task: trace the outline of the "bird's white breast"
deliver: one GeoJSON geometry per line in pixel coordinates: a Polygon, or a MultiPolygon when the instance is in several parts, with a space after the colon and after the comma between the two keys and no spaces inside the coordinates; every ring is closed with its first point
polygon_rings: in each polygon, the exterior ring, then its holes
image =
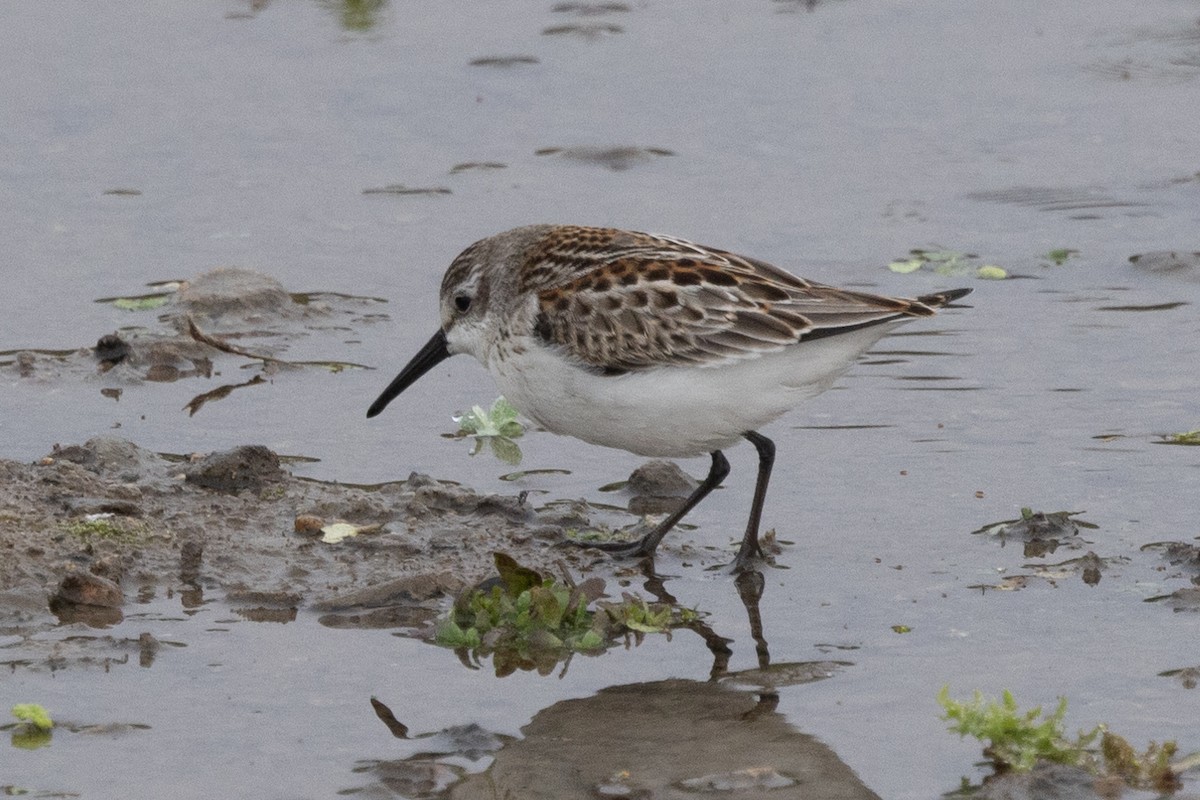
{"type": "Polygon", "coordinates": [[[694,457],[736,444],[745,432],[755,430],[825,389],[863,352],[895,325],[878,325],[839,335],[801,343],[756,358],[700,367],[665,367],[609,376],[581,369],[565,360],[558,352],[532,339],[489,359],[488,367],[504,396],[521,412],[551,432],[575,437],[590,443],[623,449],[645,457],[694,457]]]}

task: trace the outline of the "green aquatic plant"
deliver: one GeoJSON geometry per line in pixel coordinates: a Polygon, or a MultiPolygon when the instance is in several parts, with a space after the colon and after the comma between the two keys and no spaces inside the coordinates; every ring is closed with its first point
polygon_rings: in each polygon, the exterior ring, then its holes
{"type": "Polygon", "coordinates": [[[523,425],[517,419],[518,411],[502,396],[496,399],[490,408],[486,410],[477,405],[469,412],[454,417],[460,427],[454,437],[475,436],[475,442],[470,454],[474,456],[481,452],[486,443],[493,455],[501,461],[510,465],[518,465],[522,458],[520,447],[513,439],[522,435],[524,431],[523,425]]]}
{"type": "Polygon", "coordinates": [[[987,743],[983,751],[998,767],[1023,772],[1031,770],[1040,760],[1068,764],[1078,764],[1086,752],[1086,748],[1099,734],[1099,729],[1082,735],[1074,742],[1067,739],[1062,727],[1068,701],[1061,697],[1054,712],[1044,716],[1040,706],[1022,713],[1010,691],[1004,690],[1000,701],[988,700],[977,690],[970,701],[962,702],[950,698],[948,686],[944,686],[936,697],[943,710],[942,719],[951,722],[950,730],[964,736],[969,735],[987,743]]]}
{"type": "Polygon", "coordinates": [[[50,730],[54,724],[47,710],[38,703],[15,704],[11,709],[11,714],[20,722],[41,730],[50,730]]]}
{"type": "Polygon", "coordinates": [[[624,594],[620,602],[601,602],[606,583],[596,576],[577,584],[565,579],[561,581],[521,565],[503,553],[494,554],[497,575],[458,597],[450,613],[439,623],[434,640],[438,644],[478,657],[494,656],[497,675],[505,675],[517,669],[535,669],[544,674],[575,653],[598,653],[627,633],[641,634],[667,632],[673,627],[694,621],[699,615],[694,611],[683,611],[670,604],[648,602],[634,595],[624,594]]]}
{"type": "Polygon", "coordinates": [[[518,412],[502,395],[496,399],[488,411],[479,406],[473,406],[471,411],[458,417],[459,433],[463,435],[471,435],[483,437],[496,436],[514,438],[521,436],[524,430],[517,418],[518,412]]]}
{"type": "Polygon", "coordinates": [[[10,741],[13,747],[25,750],[32,750],[47,746],[51,743],[54,724],[47,710],[42,705],[30,703],[12,705],[11,713],[19,722],[12,731],[10,741]]]}
{"type": "Polygon", "coordinates": [[[987,699],[977,690],[970,701],[960,702],[949,697],[949,686],[944,686],[936,697],[944,712],[942,719],[952,722],[950,730],[963,736],[970,735],[986,743],[984,752],[992,761],[998,771],[1028,772],[1041,762],[1054,762],[1079,768],[1099,777],[1119,780],[1130,788],[1169,793],[1181,787],[1180,774],[1200,764],[1200,754],[1194,754],[1176,761],[1177,745],[1175,741],[1152,742],[1140,753],[1125,739],[1100,725],[1071,739],[1065,734],[1063,722],[1068,701],[1061,697],[1054,711],[1046,716],[1040,706],[1023,713],[1009,690],[1004,691],[999,702],[987,699]],[[1099,738],[1099,749],[1094,746],[1099,738]]]}
{"type": "Polygon", "coordinates": [[[486,444],[493,456],[507,465],[516,466],[521,462],[523,455],[518,444],[508,437],[502,436],[475,436],[474,444],[469,454],[473,456],[478,455],[486,444]]]}
{"type": "Polygon", "coordinates": [[[526,654],[536,651],[566,652],[597,650],[605,645],[604,631],[596,625],[596,615],[588,609],[589,604],[603,593],[603,581],[595,578],[574,587],[520,565],[507,555],[497,552],[494,556],[498,576],[460,596],[449,614],[438,627],[435,642],[453,648],[466,648],[484,656],[498,651],[526,654]]]}

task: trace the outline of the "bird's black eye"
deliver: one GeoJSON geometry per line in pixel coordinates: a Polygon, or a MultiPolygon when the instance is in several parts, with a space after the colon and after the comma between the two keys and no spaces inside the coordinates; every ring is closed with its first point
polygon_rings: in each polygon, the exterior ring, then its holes
{"type": "Polygon", "coordinates": [[[472,303],[472,299],[469,295],[461,294],[454,297],[454,305],[459,312],[464,313],[468,311],[472,303]]]}

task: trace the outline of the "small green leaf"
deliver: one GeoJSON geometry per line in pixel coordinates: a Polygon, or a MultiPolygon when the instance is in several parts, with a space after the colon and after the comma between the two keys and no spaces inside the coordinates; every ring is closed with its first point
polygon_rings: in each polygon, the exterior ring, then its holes
{"type": "Polygon", "coordinates": [[[473,627],[465,630],[455,623],[453,619],[445,619],[438,629],[435,639],[438,643],[451,648],[474,648],[480,646],[480,638],[477,630],[473,627]]]}
{"type": "Polygon", "coordinates": [[[502,395],[494,401],[490,411],[491,416],[497,426],[502,427],[507,424],[516,420],[518,412],[502,395]]]}
{"type": "Polygon", "coordinates": [[[500,437],[507,438],[520,437],[523,433],[523,426],[518,422],[514,420],[510,420],[500,424],[498,428],[500,437]]]}
{"type": "Polygon", "coordinates": [[[978,278],[988,280],[1005,280],[1008,276],[1007,270],[1002,267],[994,265],[984,265],[977,269],[976,274],[978,278]]]}
{"type": "Polygon", "coordinates": [[[544,586],[534,586],[529,589],[531,618],[548,628],[556,628],[561,624],[566,608],[565,598],[560,599],[551,588],[544,586]]]}
{"type": "Polygon", "coordinates": [[[499,435],[498,436],[486,437],[492,454],[502,462],[511,466],[519,465],[523,456],[519,445],[507,436],[499,435]]]}
{"type": "Polygon", "coordinates": [[[1040,705],[1022,714],[1011,692],[1003,690],[1000,702],[988,701],[977,690],[970,702],[961,702],[950,699],[947,685],[937,694],[944,711],[943,719],[954,723],[949,727],[952,731],[988,742],[985,752],[999,765],[1021,772],[1030,771],[1040,760],[1084,766],[1087,759],[1087,748],[1095,737],[1099,729],[1080,736],[1073,742],[1066,739],[1063,727],[1067,702],[1063,697],[1052,714],[1044,716],[1040,705]]]}
{"type": "Polygon", "coordinates": [[[495,400],[490,409],[485,411],[481,406],[475,405],[470,412],[461,416],[458,420],[460,433],[481,436],[506,436],[510,438],[520,436],[523,432],[523,426],[516,420],[517,411],[505,398],[500,397],[495,400]]]}
{"type": "Polygon", "coordinates": [[[1079,250],[1067,248],[1058,248],[1050,251],[1043,256],[1056,265],[1062,265],[1069,259],[1074,256],[1079,254],[1079,250]]]}
{"type": "Polygon", "coordinates": [[[902,274],[906,274],[914,272],[920,269],[925,262],[923,259],[913,258],[914,259],[899,260],[889,263],[888,269],[896,273],[902,274]]]}
{"type": "Polygon", "coordinates": [[[604,641],[600,634],[593,630],[587,630],[579,639],[577,643],[578,650],[595,650],[604,647],[604,641]]]}
{"type": "Polygon", "coordinates": [[[459,421],[459,431],[470,434],[478,434],[487,426],[486,412],[479,406],[475,404],[470,411],[462,416],[459,421]]]}

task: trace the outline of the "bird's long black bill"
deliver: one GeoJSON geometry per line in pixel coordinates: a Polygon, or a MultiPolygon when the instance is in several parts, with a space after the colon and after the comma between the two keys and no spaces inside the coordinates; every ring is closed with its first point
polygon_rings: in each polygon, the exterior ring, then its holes
{"type": "Polygon", "coordinates": [[[367,411],[367,418],[376,416],[394,399],[419,378],[443,360],[450,356],[444,331],[439,330],[410,361],[372,404],[367,411]]]}

